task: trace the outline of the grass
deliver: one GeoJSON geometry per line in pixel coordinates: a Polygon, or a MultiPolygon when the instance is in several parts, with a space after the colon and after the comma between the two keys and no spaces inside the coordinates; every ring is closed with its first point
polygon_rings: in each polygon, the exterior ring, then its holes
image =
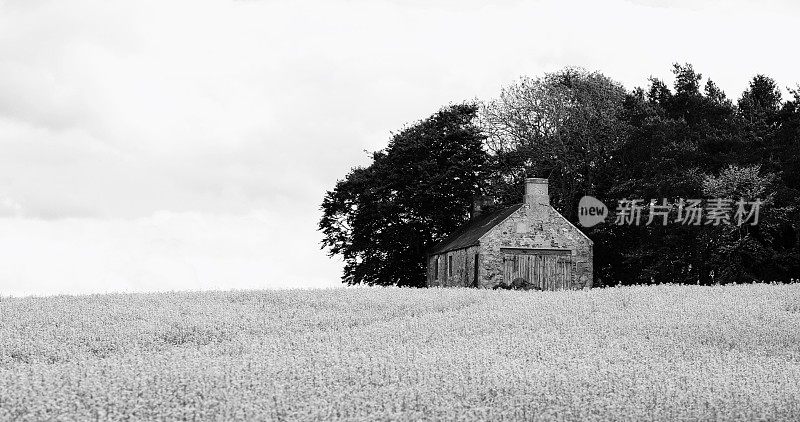
{"type": "Polygon", "coordinates": [[[254,291],[100,295],[79,297],[3,298],[0,302],[0,420],[476,420],[722,420],[800,420],[800,284],[705,287],[659,286],[560,292],[529,292],[446,289],[355,288],[330,290],[254,291]]]}

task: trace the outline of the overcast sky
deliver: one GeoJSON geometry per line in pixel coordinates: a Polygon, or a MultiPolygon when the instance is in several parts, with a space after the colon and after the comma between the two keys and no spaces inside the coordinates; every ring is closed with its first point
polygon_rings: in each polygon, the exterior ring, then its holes
{"type": "Polygon", "coordinates": [[[797,50],[800,9],[796,2],[694,1],[664,2],[654,1],[502,1],[486,7],[477,1],[218,1],[0,0],[0,294],[10,295],[146,290],[310,287],[340,286],[341,263],[321,252],[316,228],[322,196],[353,166],[367,164],[365,151],[383,148],[393,132],[449,103],[477,98],[488,99],[521,75],[535,76],[570,65],[600,71],[630,87],[644,86],[649,75],[670,80],[671,62],[689,62],[736,99],[755,73],[767,73],[785,87],[800,83],[800,61],[797,50]]]}

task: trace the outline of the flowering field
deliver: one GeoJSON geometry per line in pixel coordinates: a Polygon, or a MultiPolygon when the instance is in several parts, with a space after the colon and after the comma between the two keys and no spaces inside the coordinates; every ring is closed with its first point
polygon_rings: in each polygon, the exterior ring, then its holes
{"type": "Polygon", "coordinates": [[[448,289],[353,288],[329,290],[259,291],[99,295],[82,297],[0,298],[0,420],[104,420],[108,419],[211,420],[261,419],[274,420],[517,420],[521,419],[658,420],[732,419],[747,420],[800,420],[800,284],[711,287],[665,286],[602,289],[564,292],[531,292],[448,289]]]}

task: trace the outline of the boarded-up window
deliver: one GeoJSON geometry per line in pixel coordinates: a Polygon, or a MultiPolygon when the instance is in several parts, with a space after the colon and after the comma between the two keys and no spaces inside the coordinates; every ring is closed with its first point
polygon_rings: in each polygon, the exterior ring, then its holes
{"type": "Polygon", "coordinates": [[[479,254],[476,253],[474,256],[474,277],[473,284],[474,282],[474,287],[478,287],[480,286],[479,281],[479,254]]]}
{"type": "Polygon", "coordinates": [[[450,255],[448,257],[448,267],[447,269],[448,275],[450,278],[453,274],[453,257],[454,256],[450,255]]]}
{"type": "Polygon", "coordinates": [[[503,282],[508,285],[521,278],[525,284],[541,290],[556,290],[573,288],[573,268],[571,251],[554,249],[526,249],[502,248],[504,264],[503,282]]]}

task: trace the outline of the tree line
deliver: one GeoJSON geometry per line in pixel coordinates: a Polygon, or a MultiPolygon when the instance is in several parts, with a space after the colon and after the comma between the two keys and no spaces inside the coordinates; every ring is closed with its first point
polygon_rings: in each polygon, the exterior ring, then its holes
{"type": "Polygon", "coordinates": [[[760,281],[789,281],[800,278],[800,87],[791,90],[785,99],[777,83],[766,75],[756,75],[738,99],[732,100],[710,79],[705,80],[690,64],[674,64],[672,85],[651,77],[647,87],[630,90],[601,73],[571,67],[536,78],[524,77],[502,89],[495,98],[446,106],[429,117],[403,128],[392,136],[386,148],[371,154],[372,164],[354,168],[323,198],[319,228],[323,235],[322,247],[344,259],[343,282],[350,284],[425,286],[425,251],[469,220],[475,199],[489,198],[485,213],[520,202],[525,177],[547,177],[550,181],[551,204],[574,224],[578,221],[577,204],[583,195],[592,195],[612,207],[619,198],[745,198],[762,200],[758,225],[632,225],[604,224],[582,229],[594,242],[595,285],[667,283],[708,284],[760,281]]]}

